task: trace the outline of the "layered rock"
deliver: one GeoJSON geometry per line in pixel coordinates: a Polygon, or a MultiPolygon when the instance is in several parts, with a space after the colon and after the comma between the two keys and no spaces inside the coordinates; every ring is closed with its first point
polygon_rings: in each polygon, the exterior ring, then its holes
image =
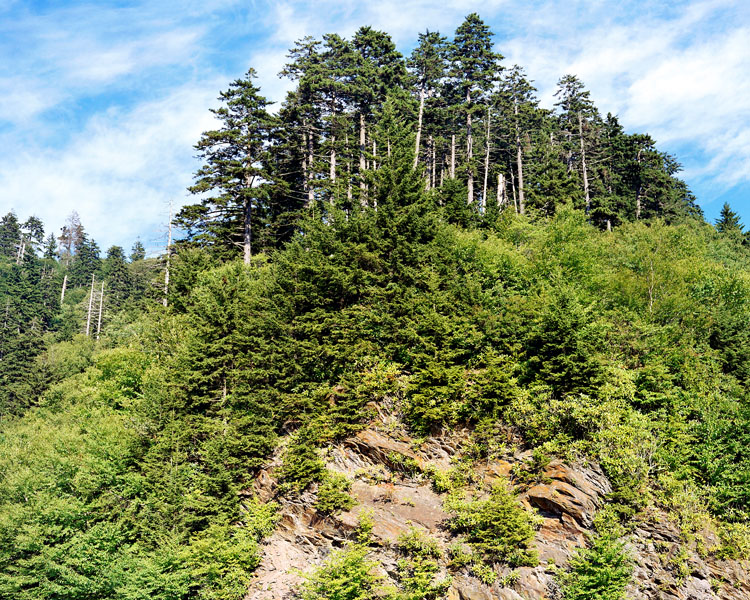
{"type": "MultiPolygon", "coordinates": [[[[250,600],[280,600],[295,597],[303,573],[320,564],[332,550],[343,546],[354,537],[361,515],[366,511],[373,518],[373,557],[381,564],[385,579],[395,577],[398,557],[395,547],[399,535],[413,527],[424,530],[445,550],[453,539],[445,525],[449,517],[443,506],[445,496],[436,492],[428,478],[419,474],[430,468],[448,470],[465,436],[460,432],[445,438],[434,438],[416,449],[407,437],[389,435],[372,427],[327,450],[327,467],[353,480],[351,493],[358,503],[349,511],[333,516],[322,516],[314,510],[315,488],[293,500],[280,498],[281,520],[276,532],[264,543],[262,561],[245,599],[250,600]]],[[[598,465],[569,465],[557,460],[551,462],[519,496],[521,502],[541,517],[534,544],[539,554],[540,566],[513,569],[497,567],[498,582],[487,586],[467,572],[453,573],[448,600],[539,600],[560,598],[554,572],[567,564],[576,549],[586,544],[587,534],[592,533],[593,519],[612,487],[598,465]]],[[[740,561],[722,561],[699,553],[681,539],[680,531],[662,512],[654,511],[627,538],[627,547],[635,562],[634,577],[627,596],[634,600],[684,600],[716,598],[737,599],[750,598],[750,573],[740,561]]],[[[501,460],[485,461],[472,469],[475,492],[486,488],[510,475],[514,465],[523,465],[529,453],[520,453],[501,460]]],[[[275,497],[274,464],[258,476],[254,491],[263,501],[275,497]]]]}

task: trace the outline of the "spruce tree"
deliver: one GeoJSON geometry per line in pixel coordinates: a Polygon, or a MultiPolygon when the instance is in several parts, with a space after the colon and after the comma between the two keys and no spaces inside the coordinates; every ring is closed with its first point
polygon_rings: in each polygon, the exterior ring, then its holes
{"type": "Polygon", "coordinates": [[[21,238],[21,228],[17,217],[14,212],[10,212],[4,216],[0,222],[0,255],[10,258],[15,257],[21,238]]]}
{"type": "Polygon", "coordinates": [[[475,115],[482,111],[482,102],[486,93],[493,87],[499,76],[501,55],[493,52],[492,32],[476,13],[470,13],[457,29],[450,49],[451,73],[453,84],[458,92],[460,105],[458,107],[464,117],[466,132],[466,155],[465,160],[467,176],[467,200],[470,205],[474,200],[474,179],[475,175],[473,119],[475,115]]]}
{"type": "MultiPolygon", "coordinates": [[[[422,147],[421,143],[423,127],[425,107],[427,99],[433,97],[438,93],[446,72],[446,61],[447,39],[436,32],[427,31],[419,34],[417,45],[412,52],[407,62],[418,91],[419,103],[415,148],[414,167],[418,162],[422,147]]],[[[426,163],[429,163],[431,158],[428,154],[426,163]]]]}
{"type": "Polygon", "coordinates": [[[574,75],[567,74],[558,81],[558,88],[555,94],[558,99],[556,105],[560,110],[561,125],[567,138],[567,155],[568,169],[578,168],[582,179],[586,214],[590,214],[591,206],[591,195],[589,169],[590,156],[592,151],[590,139],[592,134],[591,130],[594,123],[598,118],[598,113],[590,97],[590,92],[586,90],[579,78],[574,75]]]}
{"type": "Polygon", "coordinates": [[[100,250],[96,241],[89,237],[86,233],[83,232],[77,243],[70,268],[70,282],[71,286],[84,287],[90,284],[92,275],[98,272],[101,267],[100,250]]]}
{"type": "Polygon", "coordinates": [[[107,304],[112,308],[120,308],[126,302],[133,292],[134,285],[130,271],[126,262],[124,251],[121,246],[113,246],[108,249],[106,258],[103,264],[103,274],[107,281],[106,287],[107,291],[107,304]]]}
{"type": "Polygon", "coordinates": [[[256,73],[251,68],[242,79],[235,80],[219,98],[224,105],[211,111],[221,123],[221,128],[205,132],[195,147],[204,163],[195,175],[196,183],[188,189],[195,194],[212,194],[197,204],[184,207],[177,215],[174,223],[187,229],[192,240],[200,245],[211,247],[221,257],[230,258],[237,247],[241,248],[244,261],[248,265],[255,245],[255,252],[265,244],[263,231],[267,224],[267,195],[268,179],[266,160],[270,132],[275,125],[275,120],[265,109],[270,103],[253,83],[256,73]]]}
{"type": "Polygon", "coordinates": [[[146,253],[144,246],[140,240],[135,240],[137,241],[133,244],[129,258],[131,262],[134,262],[145,259],[146,253]]]}
{"type": "Polygon", "coordinates": [[[737,233],[742,234],[743,228],[738,215],[731,208],[729,204],[725,202],[720,212],[720,216],[716,221],[716,228],[718,232],[724,234],[737,233]]]}

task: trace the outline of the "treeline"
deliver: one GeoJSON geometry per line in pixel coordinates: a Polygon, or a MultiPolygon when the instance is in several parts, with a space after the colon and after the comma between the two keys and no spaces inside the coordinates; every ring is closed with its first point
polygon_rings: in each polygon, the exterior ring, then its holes
{"type": "Polygon", "coordinates": [[[213,111],[222,128],[204,133],[196,147],[204,161],[191,192],[204,195],[200,203],[184,208],[176,218],[192,241],[232,254],[232,247],[242,246],[246,262],[252,253],[282,244],[289,239],[301,212],[312,211],[325,220],[333,208],[349,213],[378,205],[372,177],[389,154],[395,137],[413,134],[414,165],[439,206],[451,207],[449,219],[464,224],[490,222],[504,209],[536,218],[552,216],[563,204],[584,210],[591,223],[606,230],[624,222],[661,217],[670,222],[702,214],[691,191],[676,175],[681,169],[674,157],[657,149],[649,134],[627,134],[615,115],[601,116],[583,83],[573,74],[559,80],[554,111],[541,108],[532,82],[520,66],[506,66],[501,55],[494,51],[493,34],[477,14],[469,14],[450,40],[436,32],[423,32],[409,57],[401,55],[388,34],[363,26],[348,40],[336,34],[303,38],[289,51],[289,62],[280,74],[295,83],[275,115],[255,83],[253,69],[220,94],[221,107],[213,111]],[[406,128],[392,131],[383,125],[389,113],[398,115],[406,128]]]}
{"type": "Polygon", "coordinates": [[[160,260],[146,259],[145,249],[139,240],[135,243],[128,258],[120,246],[111,246],[103,259],[96,242],[86,232],[76,212],[71,214],[58,237],[51,233],[45,237],[44,224],[34,216],[21,223],[15,213],[11,212],[0,219],[0,308],[2,312],[2,334],[0,338],[0,416],[20,412],[35,402],[47,384],[48,374],[44,364],[39,358],[42,351],[52,343],[71,339],[78,333],[97,339],[103,327],[127,314],[132,318],[139,314],[147,302],[164,295],[158,281],[163,267],[160,260]]]}

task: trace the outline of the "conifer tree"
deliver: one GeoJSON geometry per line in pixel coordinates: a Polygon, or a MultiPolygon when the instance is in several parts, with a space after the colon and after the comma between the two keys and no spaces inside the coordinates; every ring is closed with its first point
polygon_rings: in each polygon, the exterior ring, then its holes
{"type": "Polygon", "coordinates": [[[15,257],[16,251],[21,238],[21,228],[17,217],[14,212],[10,212],[4,216],[0,222],[0,254],[9,258],[15,257]]]}
{"type": "Polygon", "coordinates": [[[589,175],[589,167],[587,161],[588,144],[587,139],[593,121],[598,118],[598,113],[590,97],[590,92],[585,89],[583,84],[577,76],[568,74],[561,78],[558,83],[558,89],[554,95],[559,98],[556,104],[561,110],[561,124],[567,136],[568,168],[572,169],[575,161],[580,169],[583,185],[586,215],[590,213],[591,207],[591,199],[589,175]],[[574,156],[577,156],[578,160],[574,161],[574,156]]]}
{"type": "Polygon", "coordinates": [[[57,242],[54,234],[50,233],[45,240],[43,257],[48,260],[52,260],[56,259],[58,255],[57,242]]]}
{"type": "Polygon", "coordinates": [[[87,233],[82,233],[75,248],[70,269],[70,283],[74,286],[86,286],[91,280],[92,275],[98,272],[101,267],[100,250],[96,241],[89,237],[87,233]]]}
{"type": "Polygon", "coordinates": [[[438,93],[446,71],[446,61],[447,39],[438,33],[428,31],[419,34],[417,45],[412,52],[407,63],[417,86],[419,101],[418,117],[415,144],[414,166],[416,167],[421,150],[421,141],[426,100],[438,93]]]}
{"type": "Polygon", "coordinates": [[[518,197],[518,212],[523,215],[525,211],[524,157],[531,133],[536,126],[538,102],[534,94],[535,89],[527,78],[523,69],[515,64],[508,72],[503,80],[501,88],[502,106],[510,125],[508,135],[513,141],[514,155],[516,170],[518,197]]]}
{"type": "Polygon", "coordinates": [[[251,68],[242,79],[235,80],[219,98],[224,106],[211,110],[222,124],[220,129],[204,132],[196,147],[205,164],[195,174],[196,182],[189,190],[195,194],[211,194],[198,204],[186,206],[178,214],[174,222],[188,230],[193,241],[213,248],[220,255],[231,256],[235,247],[241,247],[244,263],[249,264],[255,244],[256,250],[263,245],[263,229],[267,224],[267,190],[269,178],[266,162],[270,132],[276,121],[266,110],[269,102],[254,84],[255,71],[251,68]]]}
{"type": "MultiPolygon", "coordinates": [[[[358,114],[360,191],[364,194],[365,185],[364,174],[366,167],[367,141],[367,128],[375,112],[379,110],[387,95],[405,87],[407,74],[402,55],[397,51],[395,45],[388,34],[368,27],[362,27],[355,34],[352,40],[352,45],[356,55],[351,89],[352,99],[358,114]]],[[[366,199],[362,196],[359,201],[366,207],[366,199]]]]}
{"type": "Polygon", "coordinates": [[[499,62],[503,57],[493,51],[492,32],[476,13],[470,13],[458,28],[450,48],[451,74],[461,102],[460,109],[465,118],[466,139],[467,197],[469,205],[474,201],[474,182],[475,170],[473,145],[474,141],[473,128],[473,117],[481,108],[483,97],[493,86],[497,80],[500,69],[499,62]]]}
{"type": "Polygon", "coordinates": [[[144,246],[140,240],[136,240],[132,247],[130,256],[129,257],[131,262],[134,262],[145,259],[146,254],[144,246]]]}
{"type": "Polygon", "coordinates": [[[726,234],[730,234],[737,233],[742,234],[743,228],[738,215],[731,208],[729,204],[725,202],[720,212],[720,216],[716,221],[716,228],[719,233],[726,234]]]}
{"type": "Polygon", "coordinates": [[[103,275],[107,278],[108,301],[109,306],[113,308],[120,308],[132,294],[133,290],[133,282],[125,257],[124,250],[119,246],[113,246],[108,249],[106,258],[103,264],[103,275]]]}

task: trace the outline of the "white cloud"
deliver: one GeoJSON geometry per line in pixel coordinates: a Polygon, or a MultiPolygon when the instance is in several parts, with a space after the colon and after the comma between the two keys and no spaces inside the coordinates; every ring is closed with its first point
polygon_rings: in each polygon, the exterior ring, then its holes
{"type": "Polygon", "coordinates": [[[184,86],[156,101],[143,104],[130,111],[112,110],[96,116],[62,148],[55,150],[30,150],[14,158],[0,174],[0,182],[5,198],[16,199],[14,207],[21,217],[34,213],[48,224],[48,229],[57,231],[72,209],[78,212],[87,231],[104,246],[116,243],[127,247],[140,235],[146,235],[145,244],[158,237],[158,226],[167,220],[166,202],[171,196],[178,205],[186,202],[185,192],[197,163],[192,157],[192,148],[202,132],[215,124],[208,110],[214,103],[214,91],[223,81],[212,80],[184,86]]]}

